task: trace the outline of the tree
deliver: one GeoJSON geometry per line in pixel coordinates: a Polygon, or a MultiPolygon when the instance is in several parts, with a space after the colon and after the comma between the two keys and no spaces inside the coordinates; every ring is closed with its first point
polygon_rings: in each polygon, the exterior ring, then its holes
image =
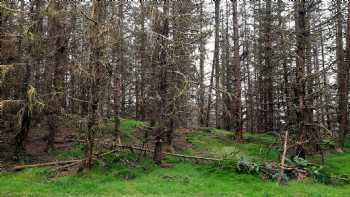
{"type": "Polygon", "coordinates": [[[305,58],[306,40],[308,39],[308,35],[306,32],[306,7],[305,0],[297,0],[295,3],[295,16],[296,48],[296,55],[295,59],[296,63],[296,80],[294,88],[295,101],[296,111],[298,129],[297,138],[298,141],[301,142],[305,141],[312,132],[313,127],[312,118],[312,111],[310,110],[310,106],[305,106],[307,105],[305,97],[306,95],[306,83],[305,68],[306,56],[305,58]]]}
{"type": "Polygon", "coordinates": [[[89,85],[88,120],[88,124],[86,151],[85,155],[87,159],[84,166],[90,168],[92,160],[93,155],[94,139],[98,115],[98,108],[100,99],[101,91],[102,93],[101,87],[103,87],[103,83],[105,82],[104,77],[105,69],[103,63],[103,50],[104,42],[103,35],[101,35],[101,27],[103,26],[103,22],[105,9],[105,2],[103,1],[93,0],[91,10],[91,16],[89,38],[89,42],[91,49],[91,53],[89,58],[90,62],[89,69],[89,85]]]}
{"type": "Polygon", "coordinates": [[[231,113],[233,117],[235,133],[235,138],[236,142],[240,143],[243,137],[242,130],[242,119],[241,98],[241,67],[240,62],[239,47],[240,49],[239,42],[239,33],[238,28],[239,30],[238,19],[238,11],[237,0],[232,0],[233,20],[233,62],[232,60],[233,66],[232,64],[233,68],[234,82],[233,80],[234,85],[233,104],[232,113],[231,113]]]}
{"type": "Polygon", "coordinates": [[[274,76],[273,72],[274,70],[272,60],[273,53],[272,48],[272,37],[271,28],[273,20],[272,19],[272,14],[271,0],[267,0],[266,3],[265,14],[264,25],[263,23],[264,29],[264,65],[263,74],[265,90],[265,93],[263,97],[264,101],[263,102],[264,108],[263,108],[265,112],[263,130],[266,132],[271,131],[274,129],[274,100],[273,91],[274,93],[273,86],[273,76],[274,76]]]}
{"type": "Polygon", "coordinates": [[[205,117],[206,119],[205,112],[205,93],[204,78],[205,76],[204,71],[205,51],[205,37],[203,29],[204,27],[204,14],[203,10],[204,2],[203,0],[200,3],[200,11],[199,15],[200,17],[199,21],[200,25],[200,39],[199,50],[200,54],[199,73],[199,103],[198,101],[199,109],[199,125],[204,127],[205,123],[205,117]]]}
{"type": "MultiPolygon", "coordinates": [[[[39,1],[35,0],[30,3],[30,9],[33,14],[30,19],[38,22],[33,25],[28,29],[29,35],[25,41],[24,40],[21,47],[26,46],[24,50],[29,51],[29,59],[25,65],[25,72],[23,80],[23,84],[21,90],[21,97],[24,101],[24,109],[21,114],[21,119],[20,127],[19,131],[15,134],[15,157],[19,158],[19,154],[24,150],[24,143],[28,136],[30,131],[32,120],[32,110],[29,105],[31,105],[31,99],[29,93],[34,93],[33,84],[37,84],[35,79],[33,79],[35,75],[39,75],[33,70],[40,64],[41,45],[42,27],[42,17],[40,14],[43,4],[39,1]]],[[[24,59],[25,55],[20,59],[24,59]]],[[[24,7],[22,3],[22,10],[24,7]]]]}
{"type": "Polygon", "coordinates": [[[147,86],[146,81],[147,77],[146,75],[146,71],[148,68],[148,59],[146,49],[146,41],[147,35],[145,31],[145,22],[146,18],[145,14],[146,10],[145,2],[141,0],[140,1],[140,24],[141,28],[138,35],[139,45],[140,64],[139,73],[139,80],[137,84],[136,106],[136,117],[141,120],[145,120],[146,116],[146,92],[147,86]]]}
{"type": "Polygon", "coordinates": [[[51,64],[47,66],[48,72],[51,79],[48,80],[48,90],[52,95],[49,100],[47,109],[48,115],[48,124],[50,129],[48,136],[48,149],[54,149],[54,141],[58,128],[59,116],[65,103],[64,96],[64,77],[66,69],[65,66],[67,64],[66,59],[66,47],[64,20],[63,14],[64,8],[61,1],[54,0],[50,0],[47,8],[48,12],[48,27],[49,45],[53,47],[52,57],[50,57],[51,64]]]}
{"type": "Polygon", "coordinates": [[[348,65],[345,65],[344,59],[343,38],[343,18],[341,9],[342,1],[337,0],[336,5],[337,11],[336,16],[337,22],[336,45],[336,53],[337,73],[338,95],[339,96],[338,105],[338,114],[339,130],[338,145],[340,148],[344,147],[344,139],[346,134],[348,130],[348,96],[349,72],[348,65]]]}
{"type": "Polygon", "coordinates": [[[219,57],[219,36],[220,16],[220,12],[219,14],[220,8],[220,0],[214,0],[215,4],[215,35],[214,40],[215,38],[213,59],[212,68],[212,72],[210,80],[210,85],[209,90],[207,110],[206,115],[207,115],[206,122],[206,126],[209,126],[210,118],[211,107],[212,101],[211,101],[213,85],[213,80],[214,74],[215,72],[215,93],[216,91],[215,115],[216,127],[219,127],[219,113],[218,109],[220,98],[220,94],[219,90],[220,86],[220,82],[219,57]]]}
{"type": "MultiPolygon", "coordinates": [[[[156,139],[153,157],[153,160],[158,164],[160,164],[162,160],[163,144],[165,140],[165,130],[167,122],[167,107],[169,106],[167,100],[167,94],[169,86],[167,82],[168,48],[168,41],[167,39],[169,35],[169,1],[165,0],[163,4],[163,12],[161,15],[155,10],[153,30],[156,34],[155,48],[153,52],[154,56],[152,61],[154,74],[158,77],[157,79],[156,94],[159,98],[156,104],[159,108],[157,112],[158,123],[158,127],[156,130],[156,139]]],[[[156,7],[153,9],[158,9],[156,7]]]]}
{"type": "Polygon", "coordinates": [[[124,1],[120,1],[118,7],[118,14],[116,34],[115,36],[116,38],[116,43],[114,44],[114,48],[113,53],[115,53],[114,57],[118,57],[115,63],[114,74],[114,87],[115,85],[114,94],[114,118],[115,126],[114,124],[115,134],[115,138],[118,144],[121,144],[120,133],[119,129],[120,121],[121,100],[123,88],[123,80],[122,75],[123,77],[124,71],[123,73],[125,63],[126,63],[124,55],[125,50],[124,47],[124,30],[123,26],[124,12],[123,10],[125,2],[124,1]]]}

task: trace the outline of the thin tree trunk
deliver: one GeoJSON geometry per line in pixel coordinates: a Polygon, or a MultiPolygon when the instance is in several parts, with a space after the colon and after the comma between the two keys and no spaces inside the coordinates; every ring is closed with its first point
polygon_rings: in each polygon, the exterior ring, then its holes
{"type": "Polygon", "coordinates": [[[236,133],[235,134],[235,139],[237,143],[241,142],[243,138],[242,127],[242,119],[241,98],[241,68],[240,64],[239,45],[239,36],[238,15],[238,9],[237,0],[231,0],[233,8],[233,60],[234,80],[233,109],[232,115],[233,115],[234,120],[235,124],[234,128],[236,133]]]}
{"type": "Polygon", "coordinates": [[[219,54],[219,36],[220,16],[220,1],[222,0],[215,0],[215,39],[214,48],[213,61],[213,65],[215,65],[215,120],[216,128],[220,128],[220,114],[219,109],[221,97],[219,89],[220,89],[220,73],[219,54]]]}
{"type": "Polygon", "coordinates": [[[265,101],[264,101],[266,112],[264,130],[266,132],[272,131],[274,128],[274,110],[273,79],[274,74],[273,76],[272,54],[272,40],[271,36],[272,36],[271,32],[272,16],[271,12],[272,14],[271,0],[266,0],[266,7],[264,31],[265,43],[265,54],[264,58],[265,62],[265,77],[264,75],[266,88],[265,97],[264,95],[265,101]]]}
{"type": "MultiPolygon", "coordinates": [[[[325,65],[325,61],[324,44],[323,33],[321,30],[320,34],[321,54],[322,65],[323,75],[322,74],[323,82],[323,87],[328,89],[327,78],[327,74],[325,65]]],[[[328,92],[325,92],[324,97],[324,106],[323,110],[326,117],[326,126],[327,128],[331,128],[331,119],[329,107],[330,106],[329,101],[330,101],[329,94],[328,92]]]]}
{"type": "Polygon", "coordinates": [[[200,64],[199,73],[200,77],[199,86],[199,124],[200,126],[204,126],[205,124],[205,108],[204,110],[205,104],[205,100],[204,96],[205,92],[204,81],[204,71],[205,51],[205,45],[203,28],[204,24],[203,14],[203,7],[204,1],[201,1],[200,8],[200,44],[199,48],[200,56],[200,64]]]}

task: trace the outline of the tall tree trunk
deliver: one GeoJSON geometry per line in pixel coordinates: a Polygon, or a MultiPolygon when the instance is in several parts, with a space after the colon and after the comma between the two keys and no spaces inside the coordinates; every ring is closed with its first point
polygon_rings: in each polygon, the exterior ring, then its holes
{"type": "Polygon", "coordinates": [[[273,71],[274,71],[272,63],[272,36],[271,32],[272,18],[272,14],[271,0],[266,0],[266,4],[264,30],[265,53],[264,57],[265,63],[264,75],[266,90],[264,98],[265,99],[264,103],[266,111],[265,120],[264,130],[265,132],[272,131],[274,128],[274,111],[273,78],[273,71]]]}
{"type": "Polygon", "coordinates": [[[249,31],[248,22],[249,19],[247,10],[246,5],[247,7],[247,1],[245,0],[243,2],[243,11],[242,16],[244,20],[244,44],[243,57],[245,61],[246,79],[246,88],[245,92],[246,96],[245,101],[246,99],[246,130],[252,132],[253,130],[254,121],[253,96],[253,90],[251,73],[250,68],[250,64],[252,63],[250,49],[251,51],[251,42],[250,40],[251,36],[249,31]]]}
{"type": "Polygon", "coordinates": [[[257,99],[256,97],[257,103],[257,107],[256,130],[260,132],[265,131],[266,119],[266,113],[265,106],[266,108],[265,100],[265,96],[266,88],[264,84],[264,78],[263,55],[264,51],[263,44],[263,22],[264,22],[261,12],[262,9],[261,0],[259,0],[257,4],[258,4],[256,9],[257,9],[256,17],[258,22],[257,33],[258,34],[256,50],[257,51],[256,60],[256,69],[257,93],[256,91],[257,99]]]}
{"type": "Polygon", "coordinates": [[[337,0],[337,22],[336,45],[336,51],[337,73],[338,95],[339,96],[338,105],[338,119],[339,125],[338,140],[338,144],[339,148],[344,148],[344,137],[347,132],[348,128],[348,94],[348,75],[349,70],[347,64],[346,66],[344,61],[343,38],[343,30],[342,25],[343,23],[341,7],[342,5],[342,0],[337,0]]]}
{"type": "MultiPolygon", "coordinates": [[[[165,140],[165,130],[167,122],[167,93],[168,89],[167,76],[167,52],[168,54],[167,47],[167,39],[169,35],[169,0],[164,0],[163,5],[162,26],[159,28],[155,27],[154,32],[159,33],[158,37],[162,36],[158,40],[161,42],[155,44],[160,45],[160,52],[159,56],[155,60],[159,65],[159,75],[158,94],[160,97],[159,106],[158,104],[159,110],[159,126],[158,126],[156,139],[154,152],[153,159],[157,164],[161,163],[163,155],[162,153],[163,149],[163,143],[165,140]]],[[[159,24],[159,17],[157,17],[157,20],[159,24]]]]}
{"type": "Polygon", "coordinates": [[[233,70],[234,84],[233,105],[233,109],[232,114],[234,119],[235,125],[234,124],[235,134],[235,138],[236,142],[240,143],[241,142],[243,137],[242,129],[242,119],[241,98],[241,68],[240,64],[239,43],[239,35],[238,14],[238,9],[237,0],[231,0],[233,8],[233,63],[233,70]]]}
{"type": "MultiPolygon", "coordinates": [[[[39,64],[40,61],[38,55],[39,57],[40,46],[36,39],[29,39],[25,41],[28,42],[28,47],[26,47],[26,51],[29,51],[30,58],[26,66],[23,82],[24,84],[21,89],[22,95],[23,95],[22,99],[25,100],[25,107],[21,119],[20,127],[19,131],[15,134],[15,155],[18,160],[20,152],[24,151],[24,144],[29,134],[32,120],[32,113],[28,106],[30,101],[28,96],[28,92],[33,82],[34,71],[35,65],[39,64]]],[[[42,18],[39,14],[42,8],[42,4],[37,0],[30,2],[30,10],[32,14],[30,19],[37,22],[31,26],[32,27],[27,30],[33,34],[37,34],[40,39],[42,32],[42,18]]]]}
{"type": "Polygon", "coordinates": [[[306,71],[305,82],[306,88],[305,111],[305,121],[306,135],[309,140],[312,147],[316,152],[320,143],[319,139],[320,137],[318,132],[315,128],[314,121],[314,97],[315,97],[313,93],[314,83],[313,69],[312,58],[312,41],[309,39],[311,34],[311,20],[312,12],[309,11],[305,18],[305,38],[307,38],[305,41],[305,61],[306,71]]]}
{"type": "Polygon", "coordinates": [[[232,125],[231,120],[232,120],[231,113],[232,112],[231,107],[232,107],[231,102],[231,97],[227,94],[232,92],[232,86],[230,82],[231,82],[232,76],[232,69],[230,66],[230,53],[229,32],[229,10],[228,1],[226,0],[225,3],[225,8],[226,10],[225,17],[223,13],[223,18],[225,22],[226,23],[222,22],[222,30],[221,30],[223,35],[222,46],[222,73],[223,73],[222,77],[226,92],[222,97],[224,106],[223,107],[223,128],[227,130],[231,130],[232,129],[232,125]],[[225,23],[225,28],[224,26],[225,23]]]}
{"type": "Polygon", "coordinates": [[[204,110],[205,104],[205,95],[204,76],[204,71],[205,51],[205,44],[203,28],[204,24],[203,13],[203,7],[204,1],[202,0],[200,3],[200,45],[199,47],[200,57],[199,80],[199,103],[198,101],[199,109],[199,124],[200,126],[204,126],[205,124],[205,108],[204,110]]]}
{"type": "Polygon", "coordinates": [[[59,116],[65,103],[64,94],[64,81],[66,58],[66,49],[64,20],[63,13],[64,9],[61,1],[57,0],[50,0],[48,7],[48,30],[49,44],[54,47],[53,50],[53,54],[50,58],[49,69],[50,76],[52,77],[52,84],[49,84],[48,89],[52,95],[49,100],[48,107],[48,123],[50,130],[49,129],[48,140],[47,145],[48,149],[53,149],[55,136],[58,130],[58,124],[59,116]]]}
{"type": "Polygon", "coordinates": [[[211,73],[210,80],[210,84],[208,96],[208,101],[207,110],[206,117],[207,115],[206,122],[206,126],[208,127],[210,123],[210,118],[212,99],[212,90],[214,86],[214,74],[215,76],[215,91],[216,95],[215,112],[215,123],[217,128],[218,126],[218,121],[219,115],[217,109],[218,111],[218,103],[220,95],[219,90],[219,70],[219,34],[220,12],[219,14],[220,8],[220,0],[215,0],[215,36],[213,60],[211,73]]]}
{"type": "Polygon", "coordinates": [[[120,122],[120,116],[122,95],[123,79],[125,59],[124,54],[124,38],[123,36],[124,26],[123,22],[124,18],[124,12],[123,10],[125,1],[121,0],[118,5],[118,18],[116,34],[117,42],[114,47],[115,47],[115,50],[117,58],[114,70],[114,87],[115,85],[114,94],[114,128],[115,132],[114,134],[116,143],[121,144],[120,132],[119,128],[120,122]]]}
{"type": "Polygon", "coordinates": [[[104,16],[105,1],[93,0],[92,5],[91,19],[94,21],[90,21],[90,45],[91,49],[89,70],[90,78],[89,91],[88,114],[88,121],[87,142],[85,151],[85,155],[87,159],[84,164],[84,167],[91,168],[93,152],[95,132],[97,122],[98,114],[98,108],[101,94],[103,85],[104,70],[102,62],[103,62],[103,47],[104,41],[103,34],[101,37],[100,33],[104,16]]]}
{"type": "Polygon", "coordinates": [[[215,38],[213,60],[213,65],[215,65],[215,112],[215,120],[216,128],[220,128],[220,114],[219,109],[221,97],[220,88],[220,73],[219,54],[219,36],[220,16],[220,1],[222,0],[215,0],[215,38]]]}
{"type": "Polygon", "coordinates": [[[305,29],[305,1],[303,0],[297,0],[295,5],[296,9],[295,14],[296,14],[295,18],[296,40],[297,44],[296,59],[296,81],[295,92],[297,108],[297,123],[299,123],[299,136],[303,136],[304,134],[304,122],[303,118],[305,106],[305,87],[304,74],[305,70],[304,66],[305,62],[304,63],[305,59],[304,53],[305,49],[304,43],[305,39],[304,33],[305,29]]]}
{"type": "Polygon", "coordinates": [[[139,98],[138,97],[138,101],[136,111],[136,118],[141,120],[145,120],[146,115],[145,113],[146,103],[145,92],[146,84],[145,86],[146,80],[145,82],[146,74],[147,63],[146,50],[146,42],[145,21],[145,8],[144,1],[140,0],[140,7],[141,11],[140,16],[140,23],[141,29],[139,35],[140,44],[139,48],[140,60],[139,79],[138,84],[138,89],[137,93],[139,98]]]}
{"type": "Polygon", "coordinates": [[[305,88],[306,83],[305,72],[305,63],[306,57],[305,59],[306,40],[308,39],[306,31],[306,11],[305,0],[297,0],[295,4],[295,12],[296,16],[295,19],[296,43],[297,47],[296,52],[296,81],[294,90],[296,99],[294,99],[296,103],[294,104],[297,106],[296,111],[297,116],[298,132],[298,141],[301,142],[305,141],[308,134],[312,133],[312,125],[310,125],[310,111],[306,107],[305,97],[306,93],[305,88]]]}

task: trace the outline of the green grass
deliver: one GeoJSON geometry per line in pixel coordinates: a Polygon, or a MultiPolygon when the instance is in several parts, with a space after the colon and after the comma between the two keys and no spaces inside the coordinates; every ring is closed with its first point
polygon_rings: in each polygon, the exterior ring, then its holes
{"type": "Polygon", "coordinates": [[[131,131],[132,133],[133,129],[137,127],[137,126],[141,126],[145,124],[144,122],[132,119],[121,119],[120,126],[121,131],[130,133],[131,131]]]}
{"type": "MultiPolygon", "coordinates": [[[[165,158],[166,162],[172,163],[174,167],[165,169],[157,167],[152,161],[133,154],[125,155],[109,155],[95,164],[94,168],[87,172],[82,172],[75,176],[57,177],[53,171],[47,168],[37,168],[29,169],[18,172],[0,173],[0,196],[29,196],[33,197],[42,196],[48,197],[89,196],[128,196],[132,197],[145,196],[183,197],[202,196],[223,196],[232,197],[236,196],[259,197],[285,196],[296,197],[345,197],[350,196],[350,185],[328,185],[317,183],[309,178],[301,182],[291,181],[286,185],[282,186],[274,182],[262,179],[255,175],[240,174],[234,171],[220,170],[212,164],[203,164],[199,165],[188,162],[179,161],[175,158],[165,158]]],[[[235,158],[244,157],[255,160],[275,160],[277,156],[277,150],[269,145],[275,143],[275,138],[268,134],[253,134],[245,133],[244,138],[245,144],[234,144],[232,133],[223,130],[211,129],[212,130],[194,132],[188,136],[188,140],[193,146],[184,153],[216,157],[222,157],[232,154],[235,158]]],[[[350,152],[326,155],[325,170],[333,174],[350,174],[350,152]]],[[[145,123],[129,119],[122,119],[120,127],[123,134],[131,136],[135,128],[145,123]]],[[[68,159],[79,157],[82,153],[82,145],[76,145],[70,150],[65,152],[57,153],[57,159],[68,159]]],[[[113,122],[109,120],[103,127],[108,131],[113,129],[113,122]]]]}
{"type": "Polygon", "coordinates": [[[339,153],[326,156],[325,163],[325,169],[335,174],[345,174],[350,175],[350,153],[348,152],[346,153],[339,153]]]}
{"type": "Polygon", "coordinates": [[[230,155],[232,155],[237,158],[244,157],[251,159],[256,159],[273,160],[277,158],[278,151],[275,147],[270,145],[274,143],[275,141],[274,137],[268,134],[257,134],[253,135],[249,133],[244,134],[244,139],[245,143],[237,144],[233,141],[233,137],[232,133],[224,130],[214,129],[209,130],[196,132],[189,135],[188,138],[189,142],[193,145],[193,149],[185,151],[185,153],[190,154],[201,154],[206,156],[217,157],[224,157],[230,155]]]}
{"type": "Polygon", "coordinates": [[[70,148],[70,150],[64,151],[60,151],[54,152],[55,156],[58,160],[67,160],[72,159],[81,158],[84,152],[84,145],[82,144],[74,144],[73,147],[70,148]]]}
{"type": "MultiPolygon", "coordinates": [[[[130,136],[136,127],[146,124],[145,122],[140,121],[132,119],[126,119],[120,118],[120,123],[119,128],[121,132],[124,137],[130,137],[130,136]]],[[[113,119],[109,119],[111,120],[107,120],[99,124],[99,134],[102,135],[107,134],[111,134],[115,132],[114,129],[114,124],[115,124],[113,119]]]]}
{"type": "Polygon", "coordinates": [[[341,197],[346,197],[350,192],[350,186],[333,186],[316,183],[310,180],[299,182],[291,181],[287,186],[279,186],[276,182],[265,181],[253,175],[238,174],[234,172],[224,171],[220,171],[209,165],[197,165],[185,162],[175,163],[173,168],[167,169],[158,168],[149,161],[141,160],[139,166],[134,168],[127,168],[117,163],[113,168],[109,166],[105,167],[98,166],[88,172],[82,173],[76,176],[59,177],[55,178],[49,170],[45,168],[37,169],[30,169],[14,173],[4,173],[0,175],[0,196],[109,196],[197,196],[301,196],[316,197],[320,196],[341,197]]]}

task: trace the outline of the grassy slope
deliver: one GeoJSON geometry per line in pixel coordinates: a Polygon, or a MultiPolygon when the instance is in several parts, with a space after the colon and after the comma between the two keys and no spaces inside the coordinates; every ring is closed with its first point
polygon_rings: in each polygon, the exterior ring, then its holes
{"type": "MultiPolygon", "coordinates": [[[[182,196],[304,196],[350,196],[350,185],[342,186],[334,186],[319,184],[307,179],[304,183],[291,182],[286,186],[279,186],[275,182],[265,181],[256,176],[239,174],[232,172],[216,170],[209,165],[197,165],[186,162],[177,162],[172,159],[175,167],[168,169],[160,169],[147,160],[140,161],[132,156],[131,160],[138,164],[132,169],[124,167],[119,161],[108,160],[106,166],[100,165],[89,172],[79,174],[78,176],[54,178],[49,169],[41,168],[24,170],[20,172],[0,174],[0,196],[182,196]]],[[[247,135],[248,144],[236,145],[230,142],[230,133],[220,130],[214,130],[210,132],[204,131],[192,134],[188,139],[193,145],[193,149],[185,151],[190,154],[199,154],[211,156],[222,156],[234,152],[236,157],[247,157],[253,159],[272,159],[276,158],[277,151],[269,148],[268,144],[273,142],[273,137],[266,135],[247,135]]],[[[350,174],[350,153],[328,155],[326,162],[326,168],[330,169],[337,173],[345,173],[350,174]]],[[[120,127],[128,134],[140,122],[129,120],[123,120],[120,127]]],[[[60,155],[64,158],[79,155],[80,146],[71,152],[60,155]]]]}

